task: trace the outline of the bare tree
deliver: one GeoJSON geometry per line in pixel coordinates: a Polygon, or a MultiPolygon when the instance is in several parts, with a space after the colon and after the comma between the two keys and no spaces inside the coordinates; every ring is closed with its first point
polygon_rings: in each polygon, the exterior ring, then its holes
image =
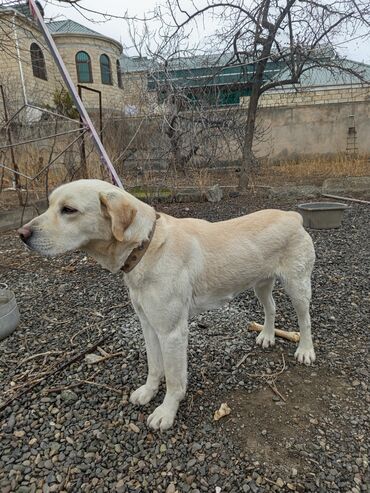
{"type": "Polygon", "coordinates": [[[186,41],[180,33],[170,38],[170,29],[165,33],[163,23],[161,35],[156,37],[155,23],[127,19],[132,42],[138,54],[147,65],[148,87],[151,94],[156,96],[156,106],[153,110],[159,122],[159,131],[161,135],[162,157],[168,162],[168,169],[175,172],[179,171],[186,175],[188,167],[197,163],[205,166],[214,165],[220,159],[222,146],[227,156],[233,155],[236,161],[241,150],[239,137],[245,125],[244,112],[238,104],[229,104],[230,97],[239,87],[238,82],[221,87],[219,81],[223,67],[218,67],[219,63],[218,57],[209,52],[200,54],[196,48],[186,49],[181,47],[186,41]],[[233,152],[225,151],[233,142],[233,152]]]}
{"type": "Polygon", "coordinates": [[[229,55],[226,65],[243,65],[250,90],[242,151],[242,171],[240,177],[241,186],[246,187],[249,176],[258,166],[258,161],[253,151],[258,104],[261,96],[267,91],[278,87],[298,84],[303,74],[318,67],[338,73],[346,72],[362,80],[363,76],[356,66],[338,57],[334,48],[339,38],[355,36],[361,28],[364,37],[369,35],[370,6],[366,0],[275,0],[251,0],[247,6],[245,0],[221,1],[214,0],[196,1],[189,4],[189,9],[183,7],[180,0],[167,0],[165,6],[157,10],[157,15],[161,16],[162,31],[165,40],[164,45],[179,37],[188,41],[188,32],[201,22],[205,23],[210,16],[215,27],[214,32],[207,38],[208,46],[216,46],[225,54],[229,55]]]}

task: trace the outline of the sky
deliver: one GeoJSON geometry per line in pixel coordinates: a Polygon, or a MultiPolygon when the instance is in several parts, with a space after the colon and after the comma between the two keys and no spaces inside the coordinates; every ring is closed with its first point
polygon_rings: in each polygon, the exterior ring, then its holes
{"type": "MultiPolygon", "coordinates": [[[[123,19],[117,19],[113,18],[106,21],[99,15],[83,11],[83,16],[76,8],[56,0],[41,0],[42,5],[47,4],[45,8],[45,17],[55,20],[61,20],[67,18],[74,20],[100,33],[113,38],[121,42],[124,48],[124,54],[131,56],[135,56],[136,52],[132,47],[127,25],[123,19]]],[[[118,16],[123,16],[126,12],[131,16],[143,17],[151,12],[159,2],[159,0],[104,0],[81,0],[81,4],[89,9],[118,16]]],[[[336,48],[340,54],[350,59],[370,64],[370,37],[366,41],[359,39],[348,40],[344,38],[338,39],[336,48]]],[[[209,28],[203,25],[197,33],[193,33],[193,37],[202,38],[209,28]]],[[[183,6],[191,0],[181,0],[181,5],[183,6]]]]}

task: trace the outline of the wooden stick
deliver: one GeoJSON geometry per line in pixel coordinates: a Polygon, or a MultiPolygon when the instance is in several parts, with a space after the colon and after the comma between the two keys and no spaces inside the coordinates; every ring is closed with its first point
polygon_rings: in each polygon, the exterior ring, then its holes
{"type": "Polygon", "coordinates": [[[59,354],[64,352],[66,351],[61,351],[57,350],[59,351],[49,351],[36,354],[34,354],[31,356],[22,360],[18,365],[17,368],[23,364],[33,359],[43,356],[47,356],[53,354],[59,354]]]}
{"type": "MultiPolygon", "coordinates": [[[[292,342],[299,342],[300,338],[300,336],[299,332],[290,331],[286,331],[278,329],[275,329],[275,335],[279,337],[283,338],[292,342]]],[[[251,331],[261,332],[263,330],[263,326],[255,322],[251,322],[249,325],[248,330],[251,331]]]]}
{"type": "MultiPolygon", "coordinates": [[[[102,356],[100,357],[98,356],[99,359],[96,359],[96,361],[91,361],[87,363],[90,365],[100,363],[107,360],[115,357],[124,355],[125,353],[122,351],[118,352],[109,354],[107,353],[106,352],[107,356],[102,356]]],[[[99,348],[97,348],[99,352],[99,348]]]]}
{"type": "Polygon", "coordinates": [[[283,401],[286,402],[286,398],[280,393],[276,386],[275,382],[272,383],[266,379],[266,382],[274,393],[283,401]]]}
{"type": "Polygon", "coordinates": [[[253,353],[250,352],[246,354],[236,363],[235,368],[237,368],[242,365],[249,355],[253,353]]]}
{"type": "Polygon", "coordinates": [[[331,198],[339,200],[349,201],[359,203],[370,205],[370,201],[362,200],[349,197],[345,197],[328,194],[322,194],[323,197],[331,198]]]}

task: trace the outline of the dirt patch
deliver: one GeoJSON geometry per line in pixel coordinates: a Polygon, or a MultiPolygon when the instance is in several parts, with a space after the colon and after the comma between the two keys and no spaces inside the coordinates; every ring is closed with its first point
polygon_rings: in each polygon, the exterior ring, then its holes
{"type": "MultiPolygon", "coordinates": [[[[341,418],[337,411],[338,407],[343,407],[343,403],[350,401],[351,387],[345,377],[334,376],[324,369],[315,370],[297,365],[292,362],[292,366],[276,378],[276,386],[285,401],[274,393],[268,384],[260,390],[252,393],[242,390],[238,390],[225,397],[233,411],[233,416],[224,421],[222,427],[238,444],[242,450],[253,455],[259,462],[268,462],[270,466],[281,468],[286,471],[296,469],[299,473],[308,472],[315,461],[309,457],[305,457],[304,451],[307,444],[311,444],[318,435],[325,435],[327,428],[333,420],[338,425],[341,418]]],[[[325,450],[325,438],[317,445],[325,450]]],[[[271,359],[277,360],[277,356],[270,354],[271,359]]]]}

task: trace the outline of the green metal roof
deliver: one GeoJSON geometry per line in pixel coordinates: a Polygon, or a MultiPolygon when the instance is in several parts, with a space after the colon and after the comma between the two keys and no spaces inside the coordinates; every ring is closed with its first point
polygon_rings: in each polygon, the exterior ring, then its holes
{"type": "Polygon", "coordinates": [[[97,36],[103,36],[103,35],[80,24],[70,19],[48,22],[47,25],[48,28],[52,34],[66,34],[71,33],[91,35],[97,36]]]}
{"type": "MultiPolygon", "coordinates": [[[[153,89],[162,83],[169,82],[177,87],[229,86],[232,85],[250,85],[253,81],[255,69],[254,64],[235,65],[225,67],[213,66],[205,66],[197,68],[173,69],[166,71],[160,70],[154,71],[149,75],[148,88],[153,89]]],[[[281,71],[281,67],[278,63],[269,62],[263,76],[265,80],[273,80],[281,71]]]]}
{"type": "Polygon", "coordinates": [[[152,59],[145,57],[130,57],[123,54],[120,58],[120,64],[122,72],[127,73],[147,72],[147,71],[151,70],[155,67],[155,63],[152,59]]]}
{"type": "MultiPolygon", "coordinates": [[[[303,87],[317,87],[347,85],[363,83],[370,83],[370,65],[354,61],[342,59],[344,60],[335,60],[336,65],[338,62],[343,68],[343,70],[337,67],[328,67],[322,66],[310,68],[301,75],[299,86],[303,87]],[[361,79],[354,74],[356,73],[360,75],[361,79]]],[[[288,75],[286,70],[283,70],[279,76],[280,81],[281,80],[285,79],[288,75]]]]}
{"type": "MultiPolygon", "coordinates": [[[[121,57],[121,70],[126,73],[143,72],[148,72],[148,88],[153,90],[159,85],[167,80],[178,87],[198,87],[206,85],[219,86],[250,84],[253,80],[254,63],[225,66],[230,59],[230,55],[226,54],[218,55],[213,53],[212,55],[188,57],[181,58],[170,61],[166,70],[154,61],[145,57],[121,57]]],[[[335,64],[340,63],[345,70],[325,67],[325,59],[322,66],[312,67],[302,74],[300,81],[300,87],[315,87],[347,85],[362,82],[350,71],[360,73],[364,82],[370,83],[370,66],[359,62],[336,59],[335,64]]],[[[284,80],[288,75],[285,64],[277,62],[268,62],[267,69],[265,73],[265,80],[284,80]]]]}
{"type": "Polygon", "coordinates": [[[49,22],[46,24],[52,35],[65,34],[75,34],[91,36],[99,37],[108,40],[117,46],[122,53],[122,46],[120,42],[116,40],[91,29],[77,22],[70,19],[64,19],[66,20],[55,21],[49,22]]]}

